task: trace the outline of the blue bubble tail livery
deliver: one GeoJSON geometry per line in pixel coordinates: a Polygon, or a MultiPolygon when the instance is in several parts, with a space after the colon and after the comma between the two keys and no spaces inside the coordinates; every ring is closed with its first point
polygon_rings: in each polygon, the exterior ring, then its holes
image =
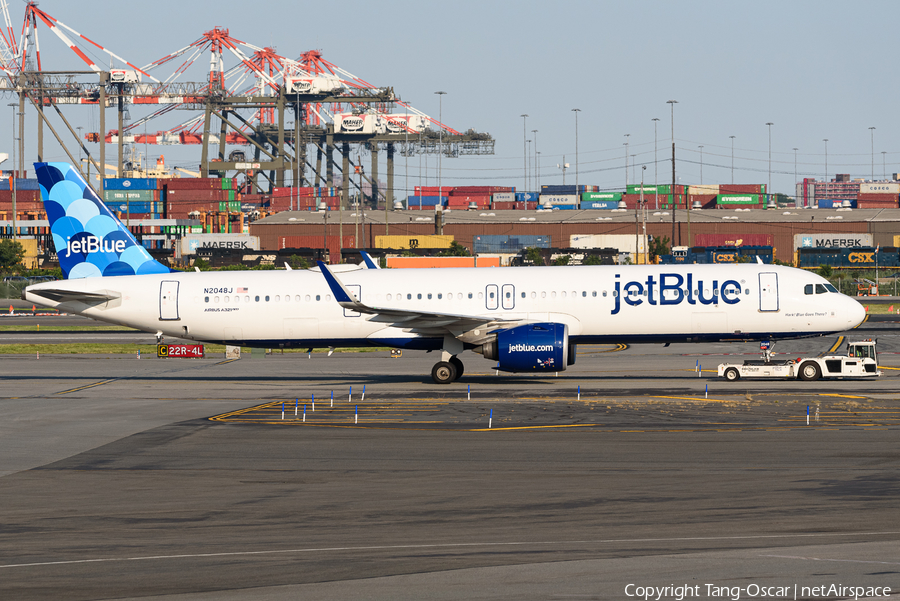
{"type": "Polygon", "coordinates": [[[821,336],[849,330],[863,321],[866,312],[858,302],[838,292],[827,280],[813,273],[789,267],[760,264],[523,267],[443,269],[380,269],[370,260],[366,267],[321,264],[310,270],[198,272],[174,272],[152,260],[70,166],[56,163],[36,165],[60,262],[69,280],[31,285],[22,293],[26,301],[157,334],[204,342],[267,348],[354,347],[377,346],[442,352],[430,375],[436,383],[451,383],[464,374],[460,354],[469,349],[496,363],[496,369],[511,372],[559,372],[575,362],[578,343],[647,343],[760,341],[821,336]]]}
{"type": "Polygon", "coordinates": [[[170,269],[155,261],[116,217],[103,203],[78,171],[67,163],[35,163],[36,172],[61,269],[67,279],[74,279],[103,276],[113,276],[169,273],[170,269]]]}

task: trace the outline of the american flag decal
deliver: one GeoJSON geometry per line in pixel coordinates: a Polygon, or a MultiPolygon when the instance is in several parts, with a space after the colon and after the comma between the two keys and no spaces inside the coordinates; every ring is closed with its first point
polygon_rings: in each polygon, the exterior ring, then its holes
{"type": "Polygon", "coordinates": [[[238,287],[236,291],[240,294],[241,293],[247,293],[248,291],[249,290],[245,287],[238,287]]]}

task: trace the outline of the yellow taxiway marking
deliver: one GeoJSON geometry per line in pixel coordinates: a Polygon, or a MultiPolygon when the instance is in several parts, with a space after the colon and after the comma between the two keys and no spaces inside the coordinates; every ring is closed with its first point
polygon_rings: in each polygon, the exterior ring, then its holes
{"type": "Polygon", "coordinates": [[[680,400],[685,400],[697,402],[704,402],[725,403],[730,401],[724,400],[701,398],[687,397],[671,396],[655,395],[651,395],[650,398],[660,398],[680,400]]]}
{"type": "Polygon", "coordinates": [[[868,397],[861,396],[847,395],[835,393],[821,393],[817,396],[834,397],[846,398],[857,399],[865,399],[868,397]]]}
{"type": "Polygon", "coordinates": [[[825,353],[829,354],[833,353],[843,344],[845,337],[843,336],[839,336],[836,340],[832,347],[825,353]]]}
{"type": "Polygon", "coordinates": [[[900,370],[900,368],[893,367],[879,366],[879,369],[894,370],[900,370]]]}
{"type": "Polygon", "coordinates": [[[231,358],[233,359],[228,359],[217,363],[214,365],[223,365],[229,363],[240,360],[237,358],[231,358]]]}
{"type": "Polygon", "coordinates": [[[117,380],[117,378],[102,381],[79,387],[59,392],[55,393],[58,395],[70,393],[79,391],[98,386],[113,382],[117,380]]]}

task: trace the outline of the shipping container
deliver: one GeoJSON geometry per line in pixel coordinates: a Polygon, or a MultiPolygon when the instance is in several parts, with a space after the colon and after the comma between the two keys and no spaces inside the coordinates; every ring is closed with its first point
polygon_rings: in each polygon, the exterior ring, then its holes
{"type": "MultiPolygon", "coordinates": [[[[645,197],[649,194],[670,195],[673,187],[669,184],[665,185],[654,185],[644,183],[643,188],[645,197]]],[[[635,194],[639,195],[641,190],[641,185],[630,184],[626,186],[626,194],[635,194]]],[[[676,195],[683,195],[686,191],[686,186],[682,185],[675,185],[676,195]]]]}
{"type": "Polygon", "coordinates": [[[765,194],[766,190],[766,184],[720,184],[718,194],[765,194]]]}
{"type": "Polygon", "coordinates": [[[745,193],[720,193],[717,197],[717,205],[757,205],[761,203],[760,194],[745,193]]]}
{"type": "Polygon", "coordinates": [[[578,195],[574,193],[568,194],[546,192],[542,192],[539,198],[540,198],[539,203],[542,205],[563,205],[578,206],[578,195]]]}
{"type": "Polygon", "coordinates": [[[108,204],[114,203],[142,201],[152,201],[158,199],[158,190],[144,190],[138,189],[136,190],[106,190],[103,194],[104,202],[108,204]]]}
{"type": "Polygon", "coordinates": [[[623,196],[623,192],[586,192],[581,195],[581,201],[617,201],[621,200],[623,196]]]}
{"type": "Polygon", "coordinates": [[[580,208],[579,205],[570,205],[554,204],[553,206],[552,204],[553,210],[577,210],[580,208]]]}
{"type": "Polygon", "coordinates": [[[432,207],[439,205],[446,205],[448,201],[448,196],[408,196],[408,206],[411,207],[413,206],[432,207]]]}
{"type": "Polygon", "coordinates": [[[709,209],[716,208],[717,194],[710,194],[708,195],[692,195],[688,197],[688,205],[695,209],[698,204],[700,209],[709,209]]]}
{"type": "Polygon", "coordinates": [[[570,248],[588,249],[601,248],[613,248],[622,253],[633,253],[637,252],[641,253],[645,252],[646,236],[637,236],[633,234],[575,234],[570,235],[569,244],[570,248]]]}
{"type": "Polygon", "coordinates": [[[539,201],[539,194],[535,192],[515,192],[515,198],[516,202],[535,202],[535,203],[539,201]]]}
{"type": "Polygon", "coordinates": [[[515,202],[516,194],[511,192],[496,192],[491,195],[492,202],[515,202]]]}
{"type": "Polygon", "coordinates": [[[693,241],[695,245],[707,247],[714,246],[718,247],[723,246],[774,246],[774,234],[755,234],[751,233],[743,234],[716,234],[694,234],[693,241]]]}
{"type": "Polygon", "coordinates": [[[719,191],[720,185],[704,184],[698,185],[692,185],[688,187],[688,195],[717,195],[721,192],[719,191]]]}
{"type": "Polygon", "coordinates": [[[149,201],[121,201],[113,203],[108,203],[108,208],[121,213],[141,214],[146,213],[153,213],[154,211],[153,203],[149,201]]]}
{"type": "MultiPolygon", "coordinates": [[[[17,191],[27,191],[25,190],[40,191],[40,186],[37,179],[32,179],[16,178],[14,182],[17,191]]],[[[10,185],[10,179],[8,175],[5,175],[9,172],[3,172],[5,176],[0,181],[0,190],[11,190],[10,185]]]]}
{"type": "Polygon", "coordinates": [[[260,242],[258,236],[251,236],[239,233],[233,234],[190,234],[184,235],[181,239],[181,250],[183,254],[188,255],[196,254],[198,250],[210,248],[225,249],[254,250],[260,250],[260,242]]]}
{"type": "Polygon", "coordinates": [[[874,245],[873,234],[849,233],[803,233],[801,234],[795,234],[793,240],[794,250],[805,248],[848,248],[869,247],[874,245]]]}
{"type": "Polygon", "coordinates": [[[473,237],[473,248],[475,253],[505,253],[514,254],[523,249],[532,247],[543,248],[550,248],[551,244],[551,236],[525,235],[479,235],[473,237]]]}
{"type": "Polygon", "coordinates": [[[898,208],[898,201],[895,199],[890,201],[880,200],[859,200],[854,208],[865,209],[894,209],[898,208]]]}
{"type": "Polygon", "coordinates": [[[581,203],[580,208],[586,210],[605,210],[618,209],[620,200],[609,200],[605,201],[601,200],[589,201],[582,200],[581,203]]]}
{"type": "Polygon", "coordinates": [[[837,199],[829,198],[818,198],[817,203],[819,208],[856,208],[856,199],[854,198],[837,199]]]}
{"type": "Polygon", "coordinates": [[[861,183],[859,189],[860,195],[865,194],[892,194],[896,196],[900,195],[900,183],[892,182],[873,182],[869,183],[861,183]]]}
{"type": "Polygon", "coordinates": [[[455,237],[451,235],[384,235],[375,237],[375,248],[386,249],[414,249],[418,248],[429,249],[449,249],[455,237]]]}
{"type": "Polygon", "coordinates": [[[436,268],[485,267],[500,267],[500,257],[388,257],[386,261],[389,268],[436,268]]]}
{"type": "Polygon", "coordinates": [[[513,201],[493,201],[491,204],[491,209],[504,211],[505,210],[515,210],[517,203],[513,201]]]}
{"type": "Polygon", "coordinates": [[[577,195],[577,189],[575,185],[541,185],[541,194],[564,195],[577,195]]]}
{"type": "Polygon", "coordinates": [[[104,190],[156,190],[158,187],[157,178],[107,178],[103,180],[104,190]]]}
{"type": "Polygon", "coordinates": [[[168,190],[221,190],[221,184],[218,178],[172,178],[165,181],[165,188],[168,190]]]}

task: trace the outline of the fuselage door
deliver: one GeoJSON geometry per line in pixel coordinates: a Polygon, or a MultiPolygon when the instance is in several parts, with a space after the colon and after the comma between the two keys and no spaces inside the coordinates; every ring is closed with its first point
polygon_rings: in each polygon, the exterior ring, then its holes
{"type": "Polygon", "coordinates": [[[501,302],[503,310],[512,310],[515,306],[515,289],[514,285],[508,284],[502,285],[501,296],[501,302]]]}
{"type": "Polygon", "coordinates": [[[495,284],[490,284],[486,286],[485,296],[486,308],[489,310],[496,310],[499,306],[499,287],[495,284]]]}
{"type": "Polygon", "coordinates": [[[772,312],[779,311],[779,302],[777,273],[767,272],[759,274],[760,295],[759,300],[760,306],[759,310],[762,312],[772,312]]]}
{"type": "Polygon", "coordinates": [[[160,309],[160,320],[179,320],[178,305],[178,301],[179,281],[161,281],[159,305],[160,309]]]}
{"type": "MultiPolygon", "coordinates": [[[[350,293],[359,301],[361,302],[361,286],[356,284],[347,284],[345,286],[350,293]]],[[[344,308],[343,312],[345,317],[359,317],[361,314],[358,312],[344,308]]]]}

